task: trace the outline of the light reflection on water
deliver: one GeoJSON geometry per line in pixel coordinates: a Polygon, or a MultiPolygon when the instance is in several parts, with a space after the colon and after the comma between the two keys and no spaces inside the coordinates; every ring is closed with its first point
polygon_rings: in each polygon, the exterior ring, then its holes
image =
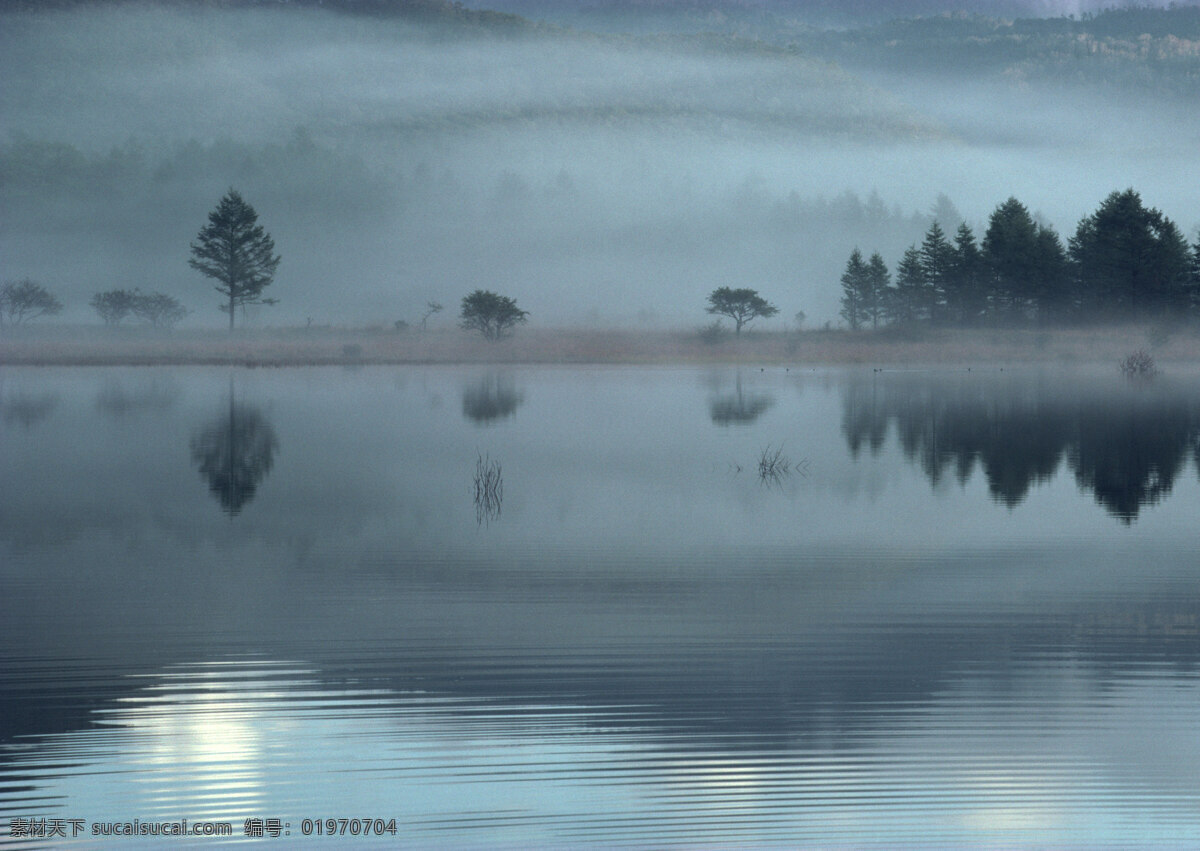
{"type": "Polygon", "coordinates": [[[1,493],[0,846],[33,847],[5,836],[9,817],[230,820],[240,841],[243,819],[396,818],[400,839],[413,846],[532,845],[1121,847],[1177,844],[1200,831],[1200,599],[1196,598],[1197,418],[1192,384],[1133,390],[1098,376],[987,381],[956,376],[775,375],[698,370],[464,370],[238,373],[232,392],[225,371],[7,371],[0,402],[45,394],[44,417],[6,420],[0,473],[25,487],[1,493]],[[252,409],[273,453],[234,513],[195,465],[195,435],[240,406],[252,409]],[[503,460],[505,510],[487,525],[477,523],[471,478],[481,454],[503,460]],[[764,488],[751,468],[767,444],[807,461],[807,473],[764,488]],[[715,417],[714,399],[772,399],[751,417],[715,417]],[[97,398],[159,399],[96,420],[97,398]],[[1116,469],[1133,497],[1110,498],[1116,469]],[[477,416],[499,394],[499,416],[477,416]]]}
{"type": "Polygon", "coordinates": [[[128,812],[145,819],[231,820],[280,816],[299,833],[300,819],[349,813],[397,818],[406,841],[416,844],[781,844],[994,844],[1027,843],[1088,848],[1122,840],[1135,827],[1141,844],[1187,836],[1197,817],[1193,774],[1171,777],[1172,765],[1195,764],[1196,681],[1169,684],[1125,682],[1103,695],[1067,663],[1017,674],[1015,696],[970,680],[930,701],[861,707],[870,718],[849,736],[832,729],[776,747],[747,746],[736,734],[694,737],[685,729],[663,731],[654,706],[596,706],[480,700],[375,689],[332,688],[293,663],[247,662],[179,667],[100,713],[95,731],[45,737],[32,750],[15,752],[7,771],[30,778],[43,794],[24,802],[24,812],[63,810],[94,821],[128,812]],[[1164,775],[1147,785],[1145,756],[1122,752],[1148,743],[1138,732],[1153,724],[1156,737],[1189,744],[1184,754],[1158,749],[1164,775]],[[1157,707],[1148,716],[1143,709],[1148,695],[1157,707]]]}

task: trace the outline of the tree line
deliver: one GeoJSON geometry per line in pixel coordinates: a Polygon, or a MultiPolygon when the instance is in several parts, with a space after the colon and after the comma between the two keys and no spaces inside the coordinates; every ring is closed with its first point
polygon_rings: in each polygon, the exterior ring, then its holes
{"type": "Polygon", "coordinates": [[[1195,314],[1200,308],[1200,244],[1190,245],[1177,225],[1159,211],[1146,206],[1133,188],[1110,193],[1093,213],[1083,218],[1066,244],[1051,226],[1036,221],[1026,206],[1013,197],[995,207],[981,241],[964,222],[949,237],[935,219],[920,244],[909,246],[891,273],[878,251],[865,260],[860,249],[853,250],[842,276],[841,316],[853,330],[893,323],[926,323],[959,325],[1006,324],[1069,324],[1083,321],[1140,319],[1195,314]]]}
{"type": "MultiPolygon", "coordinates": [[[[264,295],[265,288],[271,284],[282,257],[275,253],[274,240],[258,222],[258,213],[235,189],[228,190],[208,216],[208,221],[190,247],[189,266],[214,282],[214,288],[221,297],[220,309],[228,315],[230,331],[234,329],[237,309],[256,304],[274,305],[278,300],[264,295]]],[[[138,290],[115,289],[96,293],[89,303],[106,325],[115,326],[131,314],[158,327],[172,328],[190,312],[173,297],[163,293],[145,294],[138,290]]],[[[494,341],[509,335],[514,326],[527,321],[528,312],[519,308],[513,298],[478,289],[461,299],[460,328],[480,332],[486,339],[494,341]]],[[[22,325],[38,316],[61,313],[62,303],[39,283],[26,279],[0,284],[0,324],[22,325]]],[[[442,304],[430,301],[421,322],[423,329],[429,316],[442,310],[442,304]]]]}
{"type": "MultiPolygon", "coordinates": [[[[1190,246],[1177,225],[1155,208],[1147,208],[1133,188],[1111,192],[1094,213],[1083,218],[1065,245],[1053,228],[1037,221],[1017,198],[1010,198],[993,210],[981,242],[966,222],[949,238],[935,218],[919,246],[914,243],[904,253],[893,274],[878,251],[866,259],[855,247],[842,274],[841,315],[852,330],[892,323],[981,324],[1063,324],[1092,320],[1124,320],[1195,314],[1200,307],[1200,242],[1190,246]]],[[[221,200],[191,246],[190,266],[213,280],[232,331],[238,306],[277,303],[263,294],[280,262],[271,237],[257,221],[256,211],[232,188],[221,200]]],[[[107,324],[115,325],[131,314],[157,326],[172,327],[188,313],[175,299],[162,293],[143,294],[137,289],[96,293],[90,304],[107,324]]],[[[509,297],[478,289],[461,300],[460,328],[481,332],[489,340],[501,339],[529,315],[509,297]]],[[[0,285],[0,323],[21,324],[36,317],[60,312],[63,305],[40,285],[24,279],[0,285]]],[[[750,289],[722,287],[710,293],[707,312],[734,319],[736,333],[753,320],[777,315],[778,309],[750,289]]],[[[423,320],[442,306],[433,302],[423,320]]]]}
{"type": "MultiPolygon", "coordinates": [[[[175,297],[160,292],[145,293],[136,288],[132,290],[117,289],[96,293],[89,302],[106,325],[118,325],[127,317],[132,316],[160,328],[171,328],[190,313],[175,297]]],[[[24,325],[41,316],[58,315],[63,309],[63,303],[39,282],[26,278],[0,284],[0,328],[6,324],[14,326],[24,325]]]]}

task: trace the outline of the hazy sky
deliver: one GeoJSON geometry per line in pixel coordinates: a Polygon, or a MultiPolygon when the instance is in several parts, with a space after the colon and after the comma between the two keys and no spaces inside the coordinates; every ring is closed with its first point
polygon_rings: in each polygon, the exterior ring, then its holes
{"type": "MultiPolygon", "coordinates": [[[[553,15],[555,11],[576,10],[603,12],[626,10],[657,12],[674,9],[691,10],[719,9],[731,11],[762,10],[782,14],[806,16],[818,20],[880,20],[911,15],[935,14],[948,11],[964,11],[992,15],[1043,17],[1078,14],[1125,6],[1168,6],[1169,2],[1152,2],[1101,0],[470,0],[463,5],[474,8],[489,8],[536,16],[553,15]]],[[[1196,5],[1187,0],[1174,5],[1196,5]]]]}
{"type": "Polygon", "coordinates": [[[133,287],[170,292],[193,310],[188,324],[221,325],[211,285],[186,266],[188,245],[223,192],[235,186],[258,210],[283,259],[272,292],[280,304],[249,318],[259,324],[415,322],[430,298],[449,305],[479,286],[513,295],[536,323],[702,325],[704,296],[716,286],[752,286],[780,307],[779,328],[802,309],[812,322],[837,321],[840,274],[852,249],[879,250],[891,267],[924,230],[940,194],[980,233],[993,207],[1013,194],[1066,235],[1112,190],[1133,186],[1194,236],[1200,209],[1192,173],[1200,127],[1195,111],[1155,96],[952,73],[916,77],[845,67],[773,47],[716,49],[694,44],[553,33],[521,38],[426,33],[402,22],[340,15],[320,10],[118,7],[6,15],[0,31],[0,161],[5,219],[0,225],[0,274],[41,280],[68,304],[62,320],[96,322],[86,301],[102,288],[133,287]]]}

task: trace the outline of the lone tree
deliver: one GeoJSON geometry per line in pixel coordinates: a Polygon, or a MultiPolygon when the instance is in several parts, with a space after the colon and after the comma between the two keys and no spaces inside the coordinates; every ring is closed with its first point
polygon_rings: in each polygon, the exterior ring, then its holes
{"type": "Polygon", "coordinates": [[[215,289],[228,300],[220,309],[228,313],[230,330],[234,329],[234,314],[237,307],[252,304],[275,304],[276,299],[262,297],[263,289],[270,284],[281,258],[274,254],[274,241],[257,222],[257,212],[232,188],[208,215],[209,223],[200,230],[197,240],[191,244],[190,266],[216,281],[215,289]]]}
{"type": "Polygon", "coordinates": [[[117,289],[96,293],[90,301],[90,305],[94,308],[106,325],[117,325],[134,310],[135,303],[139,296],[136,290],[132,291],[121,289],[117,289]]]}
{"type": "Polygon", "coordinates": [[[778,308],[770,304],[754,290],[746,288],[736,289],[722,287],[715,290],[709,295],[707,313],[727,316],[735,321],[735,334],[739,335],[742,327],[757,318],[768,318],[778,313],[778,308]]]}
{"type": "Polygon", "coordinates": [[[500,340],[515,324],[527,321],[528,312],[518,308],[514,299],[488,291],[477,290],[462,298],[460,320],[460,327],[465,330],[478,330],[489,340],[500,340]]]}
{"type": "Polygon", "coordinates": [[[170,329],[188,315],[189,311],[173,297],[163,293],[158,292],[150,294],[137,293],[131,310],[137,318],[151,323],[154,327],[170,329]]]}
{"type": "Polygon", "coordinates": [[[422,325],[422,331],[425,331],[427,327],[427,320],[433,315],[443,310],[443,305],[435,301],[428,301],[421,319],[422,325]]]}
{"type": "Polygon", "coordinates": [[[23,324],[43,315],[54,315],[60,313],[63,308],[61,302],[41,285],[26,278],[15,281],[8,281],[0,285],[0,326],[6,321],[14,326],[23,324]]]}

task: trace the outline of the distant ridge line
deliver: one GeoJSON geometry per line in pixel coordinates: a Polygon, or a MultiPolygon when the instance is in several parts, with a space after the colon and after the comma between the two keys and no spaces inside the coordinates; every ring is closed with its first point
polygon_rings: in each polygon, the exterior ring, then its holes
{"type": "Polygon", "coordinates": [[[0,11],[49,11],[101,6],[160,6],[166,8],[188,8],[241,9],[251,8],[280,9],[293,8],[322,9],[353,14],[402,18],[424,21],[515,28],[533,28],[537,26],[534,22],[515,14],[484,9],[473,9],[449,0],[0,0],[0,11]]]}

